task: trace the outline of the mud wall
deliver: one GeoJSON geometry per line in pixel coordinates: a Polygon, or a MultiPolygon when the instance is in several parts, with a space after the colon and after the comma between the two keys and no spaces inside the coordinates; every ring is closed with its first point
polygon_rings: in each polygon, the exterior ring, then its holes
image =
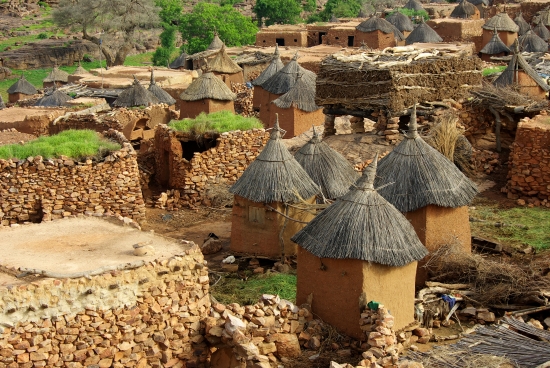
{"type": "Polygon", "coordinates": [[[356,30],[355,34],[354,43],[354,47],[361,47],[363,43],[369,48],[378,49],[383,49],[387,47],[392,47],[396,46],[396,42],[395,37],[392,32],[387,34],[381,31],[363,32],[356,30]]]}
{"type": "Polygon", "coordinates": [[[302,30],[288,31],[282,30],[278,32],[272,31],[262,31],[262,30],[256,34],[256,41],[255,45],[263,47],[271,47],[277,44],[277,39],[284,39],[284,45],[278,45],[281,46],[308,47],[307,30],[302,30]]]}
{"type": "Polygon", "coordinates": [[[30,157],[25,160],[0,160],[0,175],[3,179],[0,183],[0,224],[5,225],[28,221],[41,222],[81,214],[100,216],[104,214],[118,214],[139,221],[145,217],[145,206],[139,182],[139,174],[135,151],[121,133],[113,130],[105,133],[106,137],[117,141],[122,145],[122,149],[112,153],[100,162],[89,160],[78,162],[66,157],[56,159],[44,160],[41,156],[30,157]]]}
{"type": "Polygon", "coordinates": [[[311,129],[311,125],[322,125],[324,121],[323,109],[319,109],[311,112],[307,112],[293,107],[286,109],[278,107],[273,103],[270,110],[270,117],[269,124],[265,127],[273,127],[276,120],[276,114],[278,114],[280,123],[280,127],[286,131],[284,138],[288,139],[299,135],[311,129]]]}
{"type": "Polygon", "coordinates": [[[348,43],[349,37],[353,37],[353,42],[355,42],[355,33],[356,31],[354,27],[337,27],[329,30],[326,36],[325,35],[327,45],[336,45],[344,47],[348,47],[348,43]]]}
{"type": "Polygon", "coordinates": [[[202,112],[207,114],[219,111],[229,111],[234,112],[234,101],[225,101],[209,99],[203,99],[205,100],[190,101],[186,101],[180,100],[179,104],[180,108],[180,114],[179,119],[189,118],[194,119],[202,112]]]}
{"type": "Polygon", "coordinates": [[[201,251],[196,246],[178,255],[166,260],[158,260],[130,270],[109,272],[95,276],[72,279],[49,279],[8,288],[0,286],[0,366],[11,367],[203,367],[207,358],[208,350],[204,341],[204,319],[210,312],[208,274],[201,251]]]}

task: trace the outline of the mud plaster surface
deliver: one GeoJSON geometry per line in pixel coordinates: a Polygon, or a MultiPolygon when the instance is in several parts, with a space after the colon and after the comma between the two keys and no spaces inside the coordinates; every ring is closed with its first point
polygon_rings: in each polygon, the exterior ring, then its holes
{"type": "MultiPolygon", "coordinates": [[[[44,223],[20,226],[13,228],[0,228],[0,265],[8,267],[20,267],[40,269],[60,273],[71,273],[87,271],[107,266],[111,266],[143,260],[150,261],[182,253],[186,246],[178,243],[174,240],[125,226],[121,226],[103,219],[91,218],[73,218],[44,223]],[[155,249],[155,255],[139,257],[133,255],[133,244],[149,241],[155,249]]],[[[1,277],[0,284],[4,281],[1,277]]]]}

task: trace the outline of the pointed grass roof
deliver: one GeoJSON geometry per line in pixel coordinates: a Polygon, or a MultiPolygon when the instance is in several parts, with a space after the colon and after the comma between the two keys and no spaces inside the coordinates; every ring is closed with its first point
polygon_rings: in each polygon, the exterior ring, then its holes
{"type": "Polygon", "coordinates": [[[350,162],[343,156],[332,148],[321,139],[313,126],[313,137],[301,148],[294,154],[295,158],[317,185],[319,185],[324,196],[330,199],[335,199],[340,197],[347,193],[350,187],[360,176],[354,169],[350,162]]]}
{"type": "Polygon", "coordinates": [[[403,213],[410,212],[429,205],[454,208],[468,205],[478,192],[475,184],[460,171],[452,162],[422,139],[417,132],[416,107],[414,107],[408,132],[404,140],[379,162],[379,169],[375,185],[382,187],[377,191],[403,213]]]}
{"type": "Polygon", "coordinates": [[[410,32],[414,30],[414,26],[410,18],[404,14],[398,11],[396,11],[396,12],[386,17],[386,20],[397,28],[400,32],[404,32],[405,31],[410,32]]]}
{"type": "Polygon", "coordinates": [[[207,50],[216,50],[221,49],[224,44],[222,40],[219,37],[217,32],[215,32],[214,37],[212,41],[208,47],[207,50]]]}
{"type": "Polygon", "coordinates": [[[151,75],[150,84],[148,88],[148,91],[154,95],[159,101],[159,102],[164,103],[168,105],[172,105],[176,103],[176,100],[160,87],[156,84],[154,76],[154,69],[151,70],[151,75]]]}
{"type": "Polygon", "coordinates": [[[250,164],[237,181],[229,190],[231,193],[255,202],[264,203],[280,202],[285,203],[299,203],[303,199],[308,199],[319,193],[319,188],[290,153],[281,140],[281,131],[277,118],[275,125],[271,132],[270,139],[258,157],[250,164]]]}
{"type": "Polygon", "coordinates": [[[321,108],[320,106],[316,105],[315,100],[316,88],[315,84],[309,83],[299,74],[298,79],[292,88],[286,93],[273,101],[273,102],[277,107],[285,109],[294,107],[307,112],[312,112],[321,108]]]}
{"type": "Polygon", "coordinates": [[[548,7],[546,8],[540,12],[538,14],[537,18],[538,22],[542,22],[545,26],[550,26],[550,7],[548,7]]]}
{"type": "Polygon", "coordinates": [[[315,84],[316,74],[300,66],[297,61],[299,55],[296,53],[292,60],[283,67],[283,68],[262,84],[262,88],[271,93],[281,95],[287,93],[292,88],[296,81],[298,74],[302,74],[303,81],[309,84],[315,84]]]}
{"type": "Polygon", "coordinates": [[[424,10],[424,9],[421,3],[417,0],[409,0],[403,7],[407,9],[418,11],[424,10]]]}
{"type": "Polygon", "coordinates": [[[495,30],[493,35],[491,39],[480,51],[482,54],[492,55],[496,55],[502,53],[510,53],[511,51],[503,42],[499,36],[497,31],[495,30]]]}
{"type": "Polygon", "coordinates": [[[394,33],[394,29],[393,25],[386,20],[379,17],[375,15],[370,18],[360,23],[356,28],[358,31],[366,33],[376,31],[380,31],[386,34],[394,33]]]}
{"type": "Polygon", "coordinates": [[[405,41],[405,44],[408,45],[415,43],[438,43],[444,40],[428,25],[422,20],[422,21],[408,36],[405,41]]]}
{"type": "Polygon", "coordinates": [[[114,101],[113,105],[119,107],[127,107],[148,106],[153,104],[157,104],[160,102],[156,96],[155,96],[141,85],[134,75],[134,81],[131,87],[127,88],[121,92],[117,99],[114,101]]]}
{"type": "Polygon", "coordinates": [[[78,62],[78,66],[72,74],[73,75],[80,75],[87,74],[88,72],[87,70],[82,67],[80,61],[78,62]]]}
{"type": "Polygon", "coordinates": [[[176,59],[169,64],[169,68],[174,69],[185,68],[188,55],[184,52],[182,52],[176,59]]]}
{"type": "Polygon", "coordinates": [[[233,101],[236,99],[237,95],[230,90],[222,80],[211,72],[209,71],[203,73],[200,77],[194,80],[180,96],[181,99],[185,101],[194,101],[206,99],[211,99],[225,101],[233,101]]]}
{"type": "Polygon", "coordinates": [[[528,32],[531,28],[531,26],[527,23],[523,17],[521,11],[516,18],[515,17],[514,21],[518,26],[519,28],[518,35],[523,35],[528,32]]]}
{"type": "Polygon", "coordinates": [[[356,259],[394,267],[399,267],[424,258],[428,253],[427,249],[421,243],[414,229],[407,219],[375,190],[373,185],[376,174],[377,154],[372,163],[364,170],[363,174],[345,195],[341,197],[312,220],[301,230],[290,239],[304,249],[321,258],[346,259],[356,259]]]}
{"type": "Polygon", "coordinates": [[[523,52],[548,52],[548,43],[533,31],[529,30],[528,32],[519,38],[519,43],[523,52]]]}
{"type": "Polygon", "coordinates": [[[56,65],[49,74],[43,81],[44,82],[63,82],[68,83],[68,79],[69,75],[68,73],[62,70],[60,70],[56,65]]]}
{"type": "Polygon", "coordinates": [[[263,83],[264,83],[284,67],[284,65],[281,60],[279,52],[278,45],[276,45],[272,60],[269,65],[252,83],[253,85],[261,87],[263,83]]]}
{"type": "Polygon", "coordinates": [[[54,87],[54,89],[36,102],[34,106],[51,107],[62,106],[68,101],[72,99],[70,96],[54,87]]]}
{"type": "Polygon", "coordinates": [[[36,88],[29,82],[25,79],[24,75],[22,74],[20,78],[11,86],[8,88],[7,93],[9,94],[22,93],[20,94],[31,95],[35,94],[38,92],[36,88]]]}
{"type": "Polygon", "coordinates": [[[208,65],[212,72],[222,73],[227,74],[233,74],[241,72],[242,68],[233,61],[227,54],[225,48],[223,44],[220,50],[213,59],[208,65]]]}
{"type": "Polygon", "coordinates": [[[550,32],[547,27],[542,23],[544,22],[540,22],[533,28],[533,32],[546,42],[550,39],[550,32]]]}
{"type": "Polygon", "coordinates": [[[475,15],[478,10],[475,6],[469,2],[465,0],[461,0],[459,4],[454,8],[450,15],[451,18],[467,19],[470,18],[474,15],[475,15]]]}
{"type": "Polygon", "coordinates": [[[520,27],[509,17],[507,13],[503,12],[497,14],[488,20],[486,22],[481,28],[493,31],[496,28],[497,31],[518,32],[520,27]]]}

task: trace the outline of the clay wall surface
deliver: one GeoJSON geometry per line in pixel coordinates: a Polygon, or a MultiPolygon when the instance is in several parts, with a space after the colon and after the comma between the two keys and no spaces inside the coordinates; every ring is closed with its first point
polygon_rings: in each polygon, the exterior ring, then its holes
{"type": "Polygon", "coordinates": [[[270,62],[264,62],[266,63],[261,63],[253,65],[246,64],[240,65],[242,67],[243,71],[242,71],[244,82],[246,82],[251,81],[255,79],[269,66],[270,62]]]}
{"type": "Polygon", "coordinates": [[[545,115],[539,115],[533,119],[525,118],[521,120],[518,126],[515,140],[511,147],[510,159],[507,188],[509,198],[517,199],[521,197],[533,198],[535,200],[528,202],[537,205],[543,204],[550,208],[549,200],[550,198],[550,118],[545,115]]]}
{"type": "Polygon", "coordinates": [[[546,99],[546,91],[539,86],[533,78],[532,78],[526,73],[522,71],[518,71],[517,75],[518,77],[518,83],[520,87],[521,92],[538,99],[546,99]]]}
{"type": "Polygon", "coordinates": [[[36,136],[47,135],[51,124],[56,118],[65,114],[66,109],[64,108],[26,107],[13,107],[0,110],[0,129],[7,129],[14,128],[18,131],[24,133],[31,134],[36,136]]]}
{"type": "Polygon", "coordinates": [[[268,99],[263,95],[265,94],[269,94],[269,92],[268,92],[261,87],[259,86],[254,86],[253,101],[253,106],[255,109],[259,109],[262,104],[263,101],[268,99]]]}
{"type": "Polygon", "coordinates": [[[396,46],[396,42],[395,37],[392,33],[387,34],[381,31],[369,32],[362,32],[357,29],[355,33],[354,46],[359,47],[364,43],[369,47],[375,49],[383,49],[387,47],[392,47],[396,46]]]}
{"type": "Polygon", "coordinates": [[[200,367],[206,366],[208,349],[204,341],[204,321],[210,310],[208,270],[204,266],[202,252],[196,246],[175,257],[145,263],[143,266],[128,270],[107,272],[94,276],[69,279],[45,279],[27,284],[10,287],[0,287],[0,366],[5,367],[200,367]]]}
{"type": "Polygon", "coordinates": [[[355,34],[356,30],[355,27],[337,27],[329,30],[326,36],[325,35],[327,45],[337,45],[343,47],[348,47],[348,37],[353,36],[355,45],[355,34]]]}
{"type": "MultiPolygon", "coordinates": [[[[498,34],[504,44],[505,44],[509,47],[513,44],[516,39],[518,38],[517,33],[513,32],[502,31],[498,31],[498,34]]],[[[482,42],[482,47],[483,47],[491,40],[494,33],[494,31],[492,30],[483,29],[482,42]]]]}
{"type": "Polygon", "coordinates": [[[255,45],[262,47],[269,47],[277,45],[276,39],[284,39],[284,46],[297,47],[308,47],[308,34],[306,30],[288,30],[272,31],[260,30],[256,35],[256,41],[255,45]]]}
{"type": "Polygon", "coordinates": [[[323,125],[324,119],[323,108],[312,112],[307,112],[293,107],[286,109],[280,108],[273,103],[270,109],[270,118],[268,127],[273,127],[275,123],[277,115],[278,114],[280,127],[286,131],[284,138],[287,139],[297,136],[311,129],[311,125],[323,125]]]}
{"type": "Polygon", "coordinates": [[[180,119],[189,118],[194,119],[202,112],[207,114],[219,111],[228,111],[235,112],[234,107],[234,101],[224,101],[208,99],[192,101],[180,101],[180,119]]]}
{"type": "Polygon", "coordinates": [[[326,42],[326,36],[330,29],[334,28],[334,24],[319,25],[313,24],[309,24],[311,25],[306,25],[307,31],[307,36],[308,42],[307,47],[312,47],[326,42]],[[321,38],[320,36],[321,33],[321,38]]]}
{"type": "Polygon", "coordinates": [[[443,19],[429,20],[427,24],[437,32],[444,42],[472,42],[476,44],[476,52],[478,52],[481,48],[483,30],[482,27],[485,23],[485,20],[481,19],[475,20],[443,19]]]}
{"type": "Polygon", "coordinates": [[[513,20],[521,11],[525,20],[529,23],[533,22],[533,18],[537,12],[544,10],[549,4],[545,1],[525,1],[518,4],[510,3],[507,1],[501,0],[497,0],[493,2],[493,6],[487,8],[485,13],[487,18],[489,18],[499,13],[505,11],[513,20]]]}
{"type": "Polygon", "coordinates": [[[244,83],[243,77],[243,73],[241,72],[231,74],[227,74],[215,72],[213,73],[216,75],[231,89],[231,82],[236,83],[244,83]]]}
{"type": "Polygon", "coordinates": [[[29,96],[22,93],[12,93],[8,95],[8,102],[11,103],[15,103],[20,100],[26,99],[29,96]]]}
{"type": "Polygon", "coordinates": [[[271,93],[267,91],[264,92],[266,93],[262,93],[263,96],[260,102],[260,111],[259,118],[265,127],[269,126],[271,117],[271,109],[275,106],[271,102],[276,99],[283,95],[275,94],[271,93]]]}
{"type": "Polygon", "coordinates": [[[135,151],[121,133],[112,130],[105,133],[106,137],[116,140],[122,145],[122,149],[112,153],[99,163],[88,160],[79,163],[67,157],[45,160],[39,156],[27,158],[22,164],[12,160],[0,160],[0,171],[5,179],[0,184],[0,222],[4,225],[28,221],[47,221],[80,214],[99,216],[106,214],[118,214],[139,221],[145,217],[145,206],[139,182],[139,174],[135,151]]]}

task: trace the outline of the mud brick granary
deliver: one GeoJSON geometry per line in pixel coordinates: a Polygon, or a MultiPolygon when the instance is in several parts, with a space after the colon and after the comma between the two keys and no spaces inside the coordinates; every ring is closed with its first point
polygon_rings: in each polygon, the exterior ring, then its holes
{"type": "Polygon", "coordinates": [[[495,28],[492,39],[482,48],[480,52],[482,56],[481,55],[481,59],[488,62],[492,62],[491,57],[507,56],[511,51],[502,41],[499,36],[495,28]]]}
{"type": "Polygon", "coordinates": [[[69,74],[55,66],[49,74],[43,81],[43,88],[53,87],[55,85],[59,87],[68,83],[69,74]]]}
{"type": "Polygon", "coordinates": [[[284,66],[283,62],[281,61],[278,46],[276,46],[273,56],[273,58],[269,65],[252,83],[254,87],[253,100],[253,107],[255,110],[259,110],[262,103],[265,103],[269,98],[269,93],[263,89],[262,85],[274,75],[281,70],[284,66]]]}
{"type": "Polygon", "coordinates": [[[242,68],[233,61],[227,54],[225,48],[223,44],[220,50],[208,65],[209,65],[210,69],[216,76],[220,77],[229,88],[231,88],[231,82],[236,83],[244,83],[243,77],[243,73],[242,68]]]}
{"type": "Polygon", "coordinates": [[[501,39],[506,45],[510,47],[518,37],[519,26],[509,17],[507,13],[503,12],[497,14],[493,17],[488,20],[483,27],[483,34],[482,45],[487,44],[491,39],[493,35],[495,28],[501,39]]]}
{"type": "Polygon", "coordinates": [[[9,100],[10,103],[14,103],[20,100],[27,98],[27,97],[38,93],[36,88],[29,82],[25,78],[23,73],[20,78],[13,85],[9,87],[7,91],[9,100]]]}
{"type": "Polygon", "coordinates": [[[174,105],[177,101],[158,85],[156,83],[154,76],[154,69],[152,69],[151,72],[150,84],[147,90],[151,93],[158,99],[160,103],[163,103],[169,105],[174,105]]]}

